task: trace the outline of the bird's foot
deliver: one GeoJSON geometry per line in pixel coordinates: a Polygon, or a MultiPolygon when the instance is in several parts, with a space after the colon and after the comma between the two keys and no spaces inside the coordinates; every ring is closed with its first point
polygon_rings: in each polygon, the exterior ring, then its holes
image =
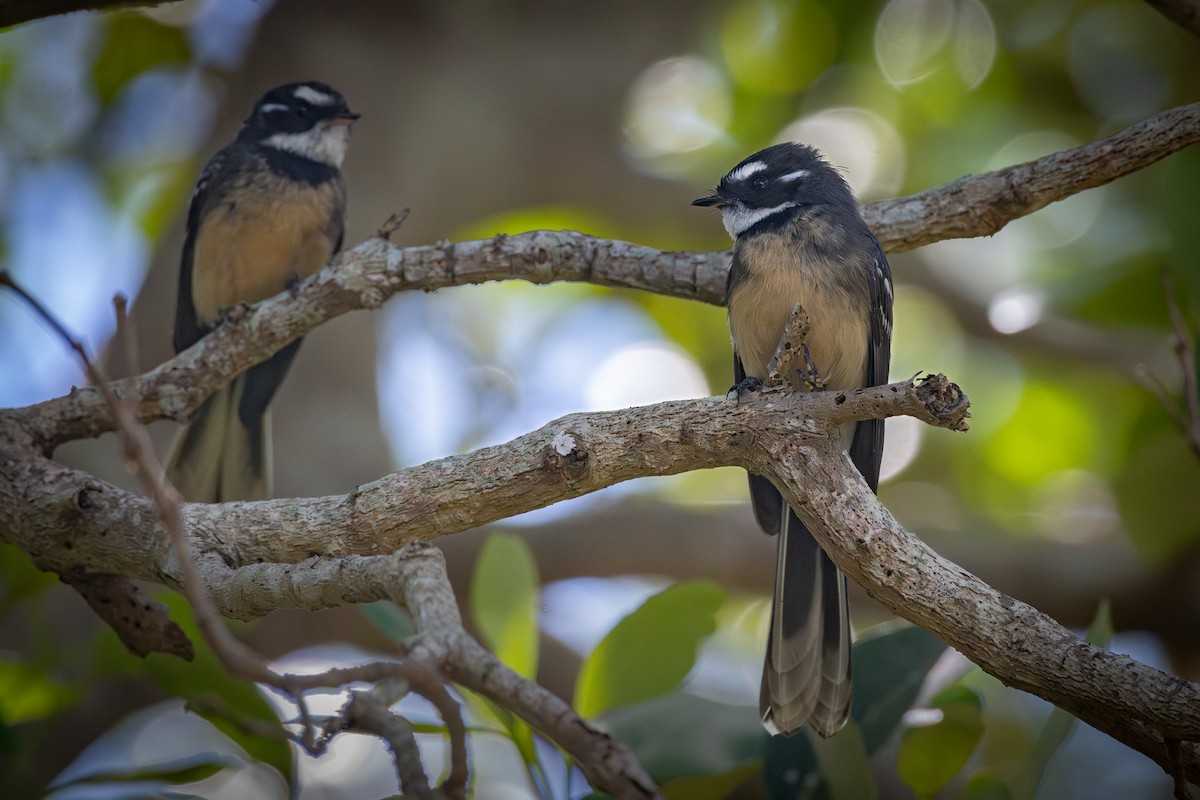
{"type": "Polygon", "coordinates": [[[727,391],[727,399],[734,399],[740,402],[744,395],[750,393],[758,392],[762,390],[763,384],[761,380],[755,377],[746,377],[738,383],[734,385],[727,391]]]}

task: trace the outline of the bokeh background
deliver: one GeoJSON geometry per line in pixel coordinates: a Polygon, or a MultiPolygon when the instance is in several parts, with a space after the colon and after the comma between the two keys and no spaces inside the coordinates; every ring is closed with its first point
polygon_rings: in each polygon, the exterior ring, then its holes
{"type": "MultiPolygon", "coordinates": [[[[183,215],[196,174],[268,87],[311,77],[337,86],[361,114],[345,169],[350,198],[347,244],[369,237],[394,210],[413,209],[396,239],[413,245],[546,228],[571,228],[660,248],[713,251],[729,245],[717,216],[688,205],[737,160],[771,142],[794,138],[819,145],[866,201],[909,193],[1095,140],[1200,94],[1200,42],[1141,3],[1100,0],[854,0],[665,0],[661,2],[457,2],[187,0],[146,11],[75,14],[0,31],[0,263],[124,374],[168,358],[183,215]],[[137,353],[112,349],[115,293],[130,297],[137,353]]],[[[945,242],[891,258],[897,284],[894,378],[940,370],[962,385],[973,401],[972,431],[964,436],[891,419],[881,497],[899,520],[952,560],[1071,626],[1086,628],[1102,598],[1110,598],[1118,649],[1193,679],[1200,678],[1200,464],[1144,382],[1147,374],[1179,393],[1160,272],[1171,273],[1180,304],[1190,312],[1198,290],[1200,151],[1185,151],[1137,174],[1054,205],[988,238],[945,242]]],[[[277,495],[341,494],[396,468],[506,440],[562,414],[724,392],[732,380],[724,310],[684,301],[581,285],[535,287],[513,283],[398,296],[379,311],[341,317],[309,336],[275,405],[277,495]]],[[[531,546],[543,584],[540,680],[569,698],[580,659],[621,615],[673,580],[711,579],[731,598],[692,681],[732,703],[754,704],[775,545],[755,530],[737,469],[639,481],[440,542],[464,603],[478,547],[490,531],[516,532],[531,546]]],[[[160,724],[205,725],[179,712],[171,686],[124,654],[76,596],[1,547],[0,691],[7,773],[22,792],[36,792],[107,730],[114,763],[130,762],[160,724]]],[[[0,296],[0,406],[19,406],[63,393],[83,379],[69,352],[11,296],[0,296]]],[[[1082,728],[1043,780],[1040,797],[1170,796],[1170,782],[1150,761],[1082,728]]],[[[353,608],[315,614],[281,613],[239,631],[268,654],[310,666],[388,648],[379,626],[353,608]]],[[[1002,774],[1026,757],[1049,706],[978,679],[989,727],[977,759],[1002,774]]],[[[303,768],[303,797],[340,796],[381,764],[381,753],[366,746],[303,768]]],[[[62,447],[58,457],[130,489],[109,437],[62,447]]],[[[852,601],[857,629],[888,620],[886,611],[857,591],[852,601]]],[[[502,779],[513,797],[531,796],[520,773],[502,779]]],[[[240,791],[230,776],[201,794],[240,791]]],[[[175,737],[197,743],[211,732],[199,726],[175,737]]],[[[164,422],[152,430],[164,449],[174,430],[164,422]]]]}

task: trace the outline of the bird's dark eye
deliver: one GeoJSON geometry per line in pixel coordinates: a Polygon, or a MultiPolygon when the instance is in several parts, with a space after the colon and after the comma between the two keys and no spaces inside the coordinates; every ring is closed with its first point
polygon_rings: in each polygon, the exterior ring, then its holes
{"type": "Polygon", "coordinates": [[[295,113],[298,117],[305,118],[309,116],[311,112],[311,107],[307,104],[300,104],[295,107],[295,113]]]}
{"type": "Polygon", "coordinates": [[[761,177],[756,179],[752,182],[752,186],[756,189],[762,190],[766,188],[769,182],[767,178],[761,177]]]}

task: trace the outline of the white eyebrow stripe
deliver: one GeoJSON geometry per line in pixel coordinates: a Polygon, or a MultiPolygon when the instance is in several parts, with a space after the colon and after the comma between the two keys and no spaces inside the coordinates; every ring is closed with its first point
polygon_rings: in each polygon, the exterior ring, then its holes
{"type": "Polygon", "coordinates": [[[260,106],[260,111],[268,112],[282,110],[288,110],[287,106],[283,104],[273,103],[268,103],[260,106]]]}
{"type": "Polygon", "coordinates": [[[779,181],[796,181],[809,175],[810,171],[806,169],[801,169],[790,173],[780,176],[779,181]]]}
{"type": "Polygon", "coordinates": [[[753,161],[742,165],[731,171],[727,176],[727,180],[732,181],[741,181],[756,173],[766,170],[768,166],[765,162],[759,161],[753,161]]]}
{"type": "Polygon", "coordinates": [[[301,85],[294,92],[294,96],[299,99],[304,100],[315,105],[330,105],[334,103],[334,98],[307,85],[301,85]]]}

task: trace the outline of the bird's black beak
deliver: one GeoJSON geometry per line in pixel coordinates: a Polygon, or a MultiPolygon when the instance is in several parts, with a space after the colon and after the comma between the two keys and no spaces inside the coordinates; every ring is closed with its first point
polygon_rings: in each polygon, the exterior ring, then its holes
{"type": "Polygon", "coordinates": [[[725,201],[719,194],[714,194],[701,197],[696,199],[691,202],[691,205],[704,207],[715,206],[719,207],[724,205],[725,201]]]}
{"type": "Polygon", "coordinates": [[[350,124],[359,119],[361,115],[354,112],[347,111],[330,115],[328,119],[338,123],[350,124]]]}

